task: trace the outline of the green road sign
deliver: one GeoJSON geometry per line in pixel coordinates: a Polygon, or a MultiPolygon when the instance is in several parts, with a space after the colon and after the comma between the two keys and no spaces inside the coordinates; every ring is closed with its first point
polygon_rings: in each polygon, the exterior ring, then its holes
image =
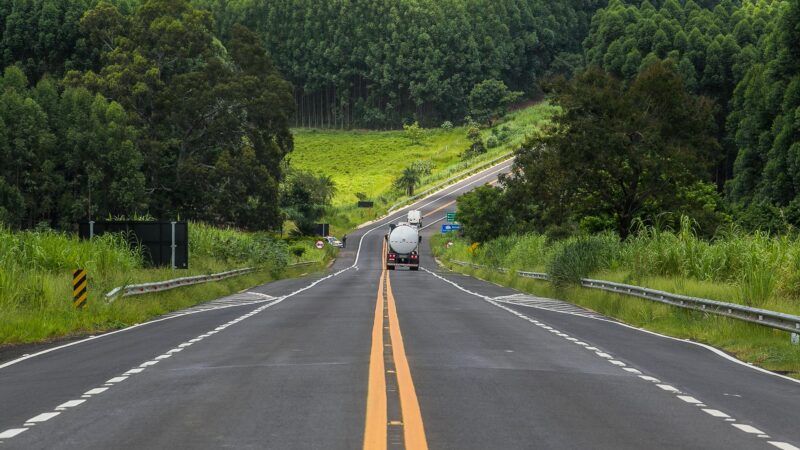
{"type": "Polygon", "coordinates": [[[456,218],[456,213],[454,212],[450,212],[446,213],[446,221],[449,222],[455,222],[456,218]]]}

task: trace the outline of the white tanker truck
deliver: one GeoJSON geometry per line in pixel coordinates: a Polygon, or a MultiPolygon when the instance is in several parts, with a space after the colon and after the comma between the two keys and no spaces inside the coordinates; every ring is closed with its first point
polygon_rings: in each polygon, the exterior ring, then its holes
{"type": "Polygon", "coordinates": [[[419,257],[418,248],[421,241],[417,226],[405,222],[401,222],[396,225],[390,224],[390,231],[385,237],[387,244],[386,269],[393,270],[397,267],[407,267],[413,271],[419,270],[419,257]]]}

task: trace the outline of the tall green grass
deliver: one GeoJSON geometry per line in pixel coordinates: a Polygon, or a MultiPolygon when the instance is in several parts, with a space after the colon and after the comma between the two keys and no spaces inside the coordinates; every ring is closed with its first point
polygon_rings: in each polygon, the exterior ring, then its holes
{"type": "Polygon", "coordinates": [[[473,252],[469,252],[469,243],[456,240],[452,248],[440,250],[445,258],[466,260],[486,266],[546,272],[552,275],[556,285],[575,284],[585,276],[624,282],[691,295],[761,307],[792,313],[800,313],[800,239],[795,235],[772,236],[765,233],[745,233],[735,229],[722,231],[712,240],[699,238],[692,230],[691,222],[684,218],[678,230],[665,230],[652,227],[641,227],[638,233],[623,242],[616,235],[609,233],[591,236],[577,236],[562,240],[552,241],[539,234],[503,237],[482,244],[473,252]]]}
{"type": "MultiPolygon", "coordinates": [[[[32,342],[68,335],[91,333],[137,323],[157,315],[188,306],[252,285],[297,272],[286,267],[291,263],[313,261],[321,264],[331,257],[331,250],[318,251],[310,240],[286,242],[261,233],[246,233],[231,229],[219,229],[199,223],[189,223],[190,269],[145,268],[140,250],[131,248],[123,235],[108,234],[90,240],[80,240],[74,235],[52,231],[30,231],[14,232],[0,227],[0,344],[32,342]],[[192,288],[184,288],[163,293],[107,301],[103,295],[115,287],[137,283],[225,271],[246,266],[258,267],[257,273],[192,288]],[[89,299],[86,308],[76,311],[71,302],[71,276],[76,267],[88,270],[89,299]]],[[[302,271],[315,270],[305,266],[302,271]]]]}

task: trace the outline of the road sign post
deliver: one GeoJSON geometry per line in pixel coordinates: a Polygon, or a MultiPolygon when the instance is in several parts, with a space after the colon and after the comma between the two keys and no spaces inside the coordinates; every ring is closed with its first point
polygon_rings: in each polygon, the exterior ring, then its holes
{"type": "Polygon", "coordinates": [[[73,288],[73,304],[76,308],[80,308],[84,307],[88,296],[88,287],[87,274],[84,269],[76,269],[73,274],[73,280],[72,284],[73,288]]]}

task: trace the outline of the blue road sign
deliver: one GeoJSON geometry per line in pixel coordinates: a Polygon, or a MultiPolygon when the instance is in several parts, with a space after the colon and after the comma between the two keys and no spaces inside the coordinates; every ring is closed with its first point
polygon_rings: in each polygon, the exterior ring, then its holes
{"type": "Polygon", "coordinates": [[[461,225],[459,224],[442,224],[441,227],[441,231],[442,233],[446,233],[452,231],[456,231],[461,229],[461,225]]]}

